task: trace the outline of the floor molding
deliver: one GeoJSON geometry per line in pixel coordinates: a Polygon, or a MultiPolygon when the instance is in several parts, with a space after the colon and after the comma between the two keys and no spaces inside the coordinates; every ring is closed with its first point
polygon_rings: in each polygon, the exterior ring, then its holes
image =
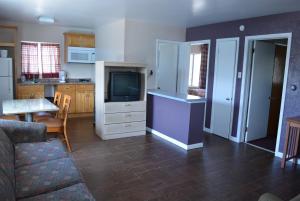
{"type": "Polygon", "coordinates": [[[153,129],[147,127],[147,131],[161,138],[178,146],[186,150],[196,149],[197,148],[201,148],[203,147],[203,143],[199,143],[188,145],[181,142],[168,136],[153,129]]]}

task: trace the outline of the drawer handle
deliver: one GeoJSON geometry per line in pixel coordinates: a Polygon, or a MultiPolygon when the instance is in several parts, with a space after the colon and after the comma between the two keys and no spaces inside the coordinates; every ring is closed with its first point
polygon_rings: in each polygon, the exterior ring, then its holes
{"type": "Polygon", "coordinates": [[[125,117],[131,117],[133,115],[129,114],[126,114],[125,117]]]}
{"type": "Polygon", "coordinates": [[[131,127],[131,125],[130,124],[126,124],[125,127],[131,127]]]}
{"type": "Polygon", "coordinates": [[[126,108],[127,107],[131,106],[131,104],[125,104],[126,108]]]}

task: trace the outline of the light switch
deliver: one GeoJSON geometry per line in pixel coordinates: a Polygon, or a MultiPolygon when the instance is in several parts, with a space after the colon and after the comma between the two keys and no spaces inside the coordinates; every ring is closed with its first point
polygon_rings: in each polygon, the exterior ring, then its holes
{"type": "Polygon", "coordinates": [[[242,72],[238,72],[238,79],[241,79],[242,77],[242,72]]]}

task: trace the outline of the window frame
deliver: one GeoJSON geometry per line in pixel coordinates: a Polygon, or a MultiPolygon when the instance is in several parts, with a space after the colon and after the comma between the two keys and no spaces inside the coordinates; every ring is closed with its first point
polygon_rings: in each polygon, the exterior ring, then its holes
{"type": "MultiPolygon", "coordinates": [[[[37,74],[39,79],[43,79],[44,78],[43,75],[44,74],[43,69],[42,51],[42,44],[45,44],[58,45],[59,49],[59,53],[58,57],[59,64],[60,66],[58,72],[54,72],[58,74],[61,69],[61,63],[62,59],[61,56],[61,52],[60,43],[51,42],[47,42],[29,41],[21,41],[21,57],[22,55],[22,43],[28,43],[37,44],[38,63],[38,73],[25,73],[30,77],[35,77],[37,74]]],[[[23,75],[23,58],[21,58],[21,72],[23,75]]],[[[53,78],[57,78],[59,77],[55,77],[53,78]]]]}

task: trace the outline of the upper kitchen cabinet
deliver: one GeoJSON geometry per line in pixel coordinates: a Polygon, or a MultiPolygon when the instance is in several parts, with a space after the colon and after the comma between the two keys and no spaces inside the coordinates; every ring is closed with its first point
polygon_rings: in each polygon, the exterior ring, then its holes
{"type": "Polygon", "coordinates": [[[90,34],[72,33],[64,33],[65,43],[65,47],[82,47],[91,48],[95,48],[95,36],[94,34],[90,34]]]}
{"type": "Polygon", "coordinates": [[[93,34],[70,33],[69,33],[64,33],[64,39],[65,43],[64,48],[64,55],[65,55],[64,59],[65,63],[94,63],[95,57],[95,35],[93,34]]]}

